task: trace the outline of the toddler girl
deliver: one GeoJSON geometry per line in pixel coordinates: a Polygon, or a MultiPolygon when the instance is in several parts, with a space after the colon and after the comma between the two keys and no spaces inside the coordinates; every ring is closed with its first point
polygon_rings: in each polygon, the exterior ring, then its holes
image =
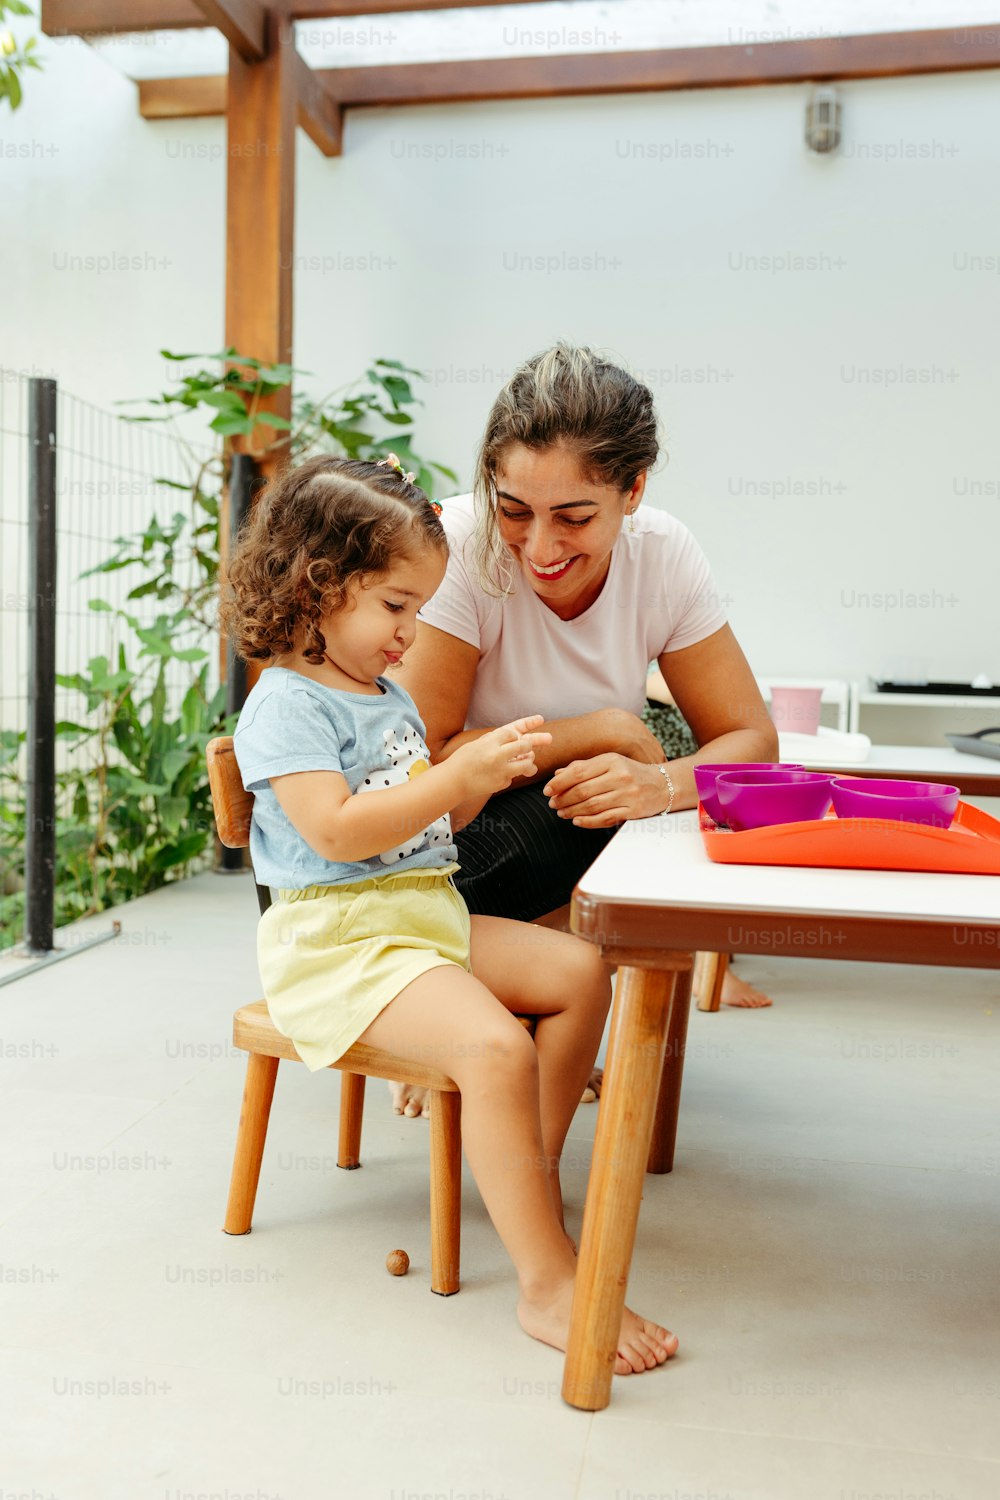
{"type": "MultiPolygon", "coordinates": [[[[320,456],[282,474],[261,495],[230,562],[223,623],[244,659],[268,662],[242,709],[234,739],[243,785],[255,794],[250,846],[256,878],[279,896],[260,921],[257,952],[270,1015],[312,1071],[327,1066],[359,1040],[440,1067],[461,1089],[464,1149],[488,1211],[518,1271],[520,1324],[532,1336],[565,1350],[576,1262],[563,1222],[558,1166],[564,1139],[597,1052],[610,999],[610,977],[595,948],[569,935],[505,919],[470,915],[451,878],[457,869],[449,812],[479,807],[518,777],[535,775],[534,748],[550,741],[539,715],[518,719],[463,746],[432,768],[415,703],[389,675],[414,639],[417,612],[442,582],[448,545],[435,507],[394,460],[371,463],[320,456]],[[534,1040],[515,1018],[515,1011],[538,1017],[534,1040]]],[[[615,1368],[622,1374],[653,1368],[674,1353],[678,1342],[666,1329],[625,1310],[615,1368]]]]}

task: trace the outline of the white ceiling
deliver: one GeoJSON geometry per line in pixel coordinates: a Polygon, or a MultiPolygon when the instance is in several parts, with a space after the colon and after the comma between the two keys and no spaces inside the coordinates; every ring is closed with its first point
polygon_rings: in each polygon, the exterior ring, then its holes
{"type": "MultiPolygon", "coordinates": [[[[966,28],[1000,28],[998,0],[549,0],[538,3],[297,23],[297,49],[315,67],[366,65],[731,44],[745,44],[851,34],[954,27],[959,37],[966,28]]],[[[227,67],[227,45],[217,30],[207,29],[133,34],[92,39],[90,44],[116,69],[132,79],[224,73],[227,67]]]]}

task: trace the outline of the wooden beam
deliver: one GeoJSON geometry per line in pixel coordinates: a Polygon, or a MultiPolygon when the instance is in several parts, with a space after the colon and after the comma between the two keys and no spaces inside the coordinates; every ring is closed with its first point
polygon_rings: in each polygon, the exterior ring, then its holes
{"type": "MultiPolygon", "coordinates": [[[[317,78],[342,107],[375,106],[654,91],[876,77],[1000,68],[1000,29],[984,28],[980,39],[963,41],[963,33],[955,29],[717,47],[553,56],[314,70],[317,78]]],[[[206,115],[225,111],[225,79],[162,79],[140,84],[140,111],[145,119],[167,118],[194,112],[189,106],[197,96],[204,100],[206,115]]]]}
{"type": "Polygon", "coordinates": [[[329,157],[342,155],[343,127],[343,108],[327,89],[316,72],[296,53],[295,66],[297,93],[297,122],[324,155],[329,157]]]}
{"type": "MultiPolygon", "coordinates": [[[[205,11],[199,0],[42,0],[41,30],[48,35],[89,35],[157,30],[189,29],[207,26],[205,11]]],[[[287,10],[287,20],[338,20],[372,15],[447,10],[455,8],[485,8],[503,4],[529,4],[536,0],[290,0],[287,10]]]]}
{"type": "Polygon", "coordinates": [[[41,0],[41,31],[49,36],[110,34],[165,29],[204,27],[207,23],[195,0],[41,0]]]}
{"type": "Polygon", "coordinates": [[[344,105],[384,105],[673,90],[874,77],[1000,67],[1000,27],[985,29],[982,43],[965,46],[954,28],[930,32],[894,33],[760,44],[622,52],[612,52],[317,70],[344,105]]]}
{"type": "Polygon", "coordinates": [[[157,78],[140,81],[138,85],[140,115],[145,119],[155,120],[217,116],[224,116],[227,112],[228,81],[225,75],[165,79],[157,78]]]}
{"type": "Polygon", "coordinates": [[[197,0],[196,9],[201,13],[202,23],[216,27],[245,61],[259,61],[265,54],[266,11],[259,0],[197,0]]]}
{"type": "MultiPolygon", "coordinates": [[[[225,116],[227,112],[228,79],[224,76],[172,79],[148,79],[139,82],[140,115],[146,119],[155,120],[225,116]]],[[[325,156],[342,155],[342,105],[330,92],[322,77],[295,54],[295,67],[297,86],[297,121],[325,156]]]]}

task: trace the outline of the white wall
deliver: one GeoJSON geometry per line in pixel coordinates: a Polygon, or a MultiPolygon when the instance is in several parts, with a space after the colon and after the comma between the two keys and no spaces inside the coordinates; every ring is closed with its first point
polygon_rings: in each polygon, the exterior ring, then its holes
{"type": "MultiPolygon", "coordinates": [[[[845,84],[843,149],[831,159],[812,157],[801,142],[806,89],[799,86],[350,112],[343,159],[327,160],[299,133],[295,362],[311,371],[316,394],[351,379],[373,355],[397,357],[432,372],[419,445],[469,476],[476,442],[493,393],[518,360],[560,336],[609,348],[651,384],[658,401],[671,461],[652,478],[651,497],[689,522],[709,553],[738,635],[759,672],[852,676],[910,666],[941,676],[1000,675],[995,609],[1000,474],[994,373],[1000,262],[995,73],[845,84]]],[[[31,76],[21,112],[0,117],[4,215],[2,365],[46,373],[99,404],[160,389],[165,374],[158,347],[210,349],[223,341],[224,121],[145,123],[138,119],[135,90],[81,42],[49,49],[47,72],[31,76]],[[135,256],[119,271],[76,268],[71,257],[135,256]]]]}

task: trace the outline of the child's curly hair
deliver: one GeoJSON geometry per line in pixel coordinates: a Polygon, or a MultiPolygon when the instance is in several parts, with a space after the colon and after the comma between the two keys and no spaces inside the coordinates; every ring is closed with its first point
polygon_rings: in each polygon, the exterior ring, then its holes
{"type": "Polygon", "coordinates": [[[397,558],[411,556],[429,544],[447,552],[447,538],[437,514],[423,491],[390,466],[322,455],[278,473],[262,492],[241,532],[226,571],[226,593],[220,608],[220,625],[244,660],[263,660],[291,653],[304,626],[303,657],[313,665],[322,663],[327,644],[319,627],[321,618],[344,607],[351,584],[387,571],[397,558]]]}

